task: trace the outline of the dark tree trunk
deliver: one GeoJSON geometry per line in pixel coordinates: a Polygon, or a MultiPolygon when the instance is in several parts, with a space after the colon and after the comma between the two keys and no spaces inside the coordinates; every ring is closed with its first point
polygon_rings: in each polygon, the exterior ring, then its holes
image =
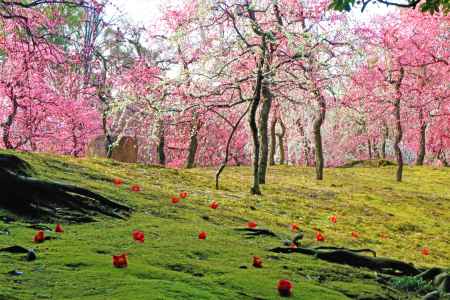
{"type": "Polygon", "coordinates": [[[372,157],[372,144],[370,139],[369,137],[367,141],[368,151],[369,158],[371,161],[372,157]]]}
{"type": "MultiPolygon", "coordinates": [[[[217,191],[219,188],[219,182],[220,176],[227,164],[230,156],[230,148],[232,139],[242,120],[248,112],[250,105],[246,110],[240,117],[236,123],[236,124],[232,125],[232,130],[228,138],[226,146],[226,150],[224,159],[221,165],[217,171],[215,177],[215,183],[217,191]]],[[[236,163],[239,167],[239,163],[236,158],[236,163]]]]}
{"type": "Polygon", "coordinates": [[[263,100],[262,107],[260,112],[259,125],[260,148],[259,169],[259,184],[266,184],[266,178],[268,161],[269,151],[268,126],[268,122],[272,101],[272,95],[270,90],[269,83],[265,82],[262,85],[262,92],[263,100]]]}
{"type": "MultiPolygon", "coordinates": [[[[8,116],[6,120],[3,124],[1,124],[3,128],[3,139],[4,147],[7,149],[14,149],[14,147],[11,142],[10,137],[11,139],[11,127],[13,123],[18,112],[19,105],[17,101],[17,98],[13,95],[11,95],[12,109],[11,113],[8,116]]],[[[11,94],[13,93],[13,89],[11,87],[11,94]]]]}
{"type": "Polygon", "coordinates": [[[276,131],[275,133],[276,128],[277,118],[274,117],[271,123],[270,130],[270,142],[269,161],[269,165],[275,165],[275,161],[276,143],[276,131]]]}
{"type": "Polygon", "coordinates": [[[262,82],[263,78],[263,73],[264,57],[265,53],[262,53],[258,67],[257,78],[255,86],[254,95],[251,103],[249,117],[249,124],[251,132],[253,143],[253,184],[251,188],[251,193],[257,195],[261,194],[260,186],[259,173],[259,167],[260,145],[259,141],[258,128],[256,120],[256,116],[261,97],[262,82]]]}
{"type": "Polygon", "coordinates": [[[318,102],[319,110],[317,114],[313,123],[313,131],[315,146],[315,157],[316,179],[319,180],[323,180],[323,174],[324,162],[323,149],[321,132],[321,128],[324,122],[325,118],[326,110],[326,105],[325,100],[317,90],[316,95],[318,102]]]}
{"type": "Polygon", "coordinates": [[[426,153],[426,132],[427,124],[424,122],[423,117],[423,110],[421,109],[419,113],[419,119],[421,123],[420,129],[419,148],[418,155],[417,153],[416,165],[421,166],[423,165],[426,153]]]}
{"type": "Polygon", "coordinates": [[[396,175],[396,179],[399,183],[402,181],[403,169],[403,159],[402,152],[400,148],[400,144],[402,140],[403,134],[401,120],[401,95],[400,90],[402,79],[403,81],[404,71],[402,67],[400,70],[400,77],[395,85],[397,94],[394,104],[395,112],[394,110],[396,125],[396,132],[395,136],[394,149],[397,162],[398,165],[396,175]]]}
{"type": "Polygon", "coordinates": [[[106,136],[106,140],[105,147],[107,159],[112,157],[112,153],[114,140],[113,136],[109,133],[109,131],[107,127],[107,116],[106,112],[103,112],[102,117],[102,127],[104,134],[105,138],[106,136]]]}
{"type": "Polygon", "coordinates": [[[195,165],[195,159],[197,151],[198,145],[198,133],[201,126],[201,123],[198,117],[197,113],[194,113],[191,130],[189,147],[188,150],[188,155],[186,164],[186,168],[193,168],[195,165]]]}
{"type": "Polygon", "coordinates": [[[157,127],[158,133],[158,142],[157,149],[158,157],[158,161],[160,165],[165,166],[166,164],[165,145],[165,131],[164,122],[162,119],[158,121],[158,129],[157,127]]]}
{"type": "Polygon", "coordinates": [[[383,136],[381,148],[381,155],[382,159],[386,159],[386,145],[389,133],[388,129],[387,124],[384,124],[383,129],[383,136]]]}
{"type": "Polygon", "coordinates": [[[438,152],[437,157],[437,159],[441,161],[443,164],[443,166],[447,167],[449,166],[448,162],[446,158],[446,156],[443,150],[442,149],[438,152]]]}
{"type": "Polygon", "coordinates": [[[278,135],[277,133],[278,141],[280,156],[280,165],[286,164],[285,163],[285,152],[284,139],[286,131],[286,128],[282,120],[283,119],[279,119],[280,127],[281,127],[281,131],[278,135]]]}

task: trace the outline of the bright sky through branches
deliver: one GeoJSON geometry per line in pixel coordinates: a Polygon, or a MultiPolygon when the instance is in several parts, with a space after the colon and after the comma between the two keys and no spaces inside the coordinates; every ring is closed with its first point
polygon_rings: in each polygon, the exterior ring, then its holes
{"type": "MultiPolygon", "coordinates": [[[[115,6],[117,10],[124,14],[125,17],[133,24],[145,25],[156,19],[160,12],[160,6],[168,3],[170,1],[162,0],[110,0],[114,7],[115,6]]],[[[371,15],[384,14],[390,11],[396,10],[392,7],[387,8],[383,5],[377,4],[375,5],[369,5],[363,13],[362,13],[357,9],[352,10],[351,14],[353,15],[355,19],[368,19],[371,15]]],[[[114,12],[109,12],[112,14],[114,12]]]]}

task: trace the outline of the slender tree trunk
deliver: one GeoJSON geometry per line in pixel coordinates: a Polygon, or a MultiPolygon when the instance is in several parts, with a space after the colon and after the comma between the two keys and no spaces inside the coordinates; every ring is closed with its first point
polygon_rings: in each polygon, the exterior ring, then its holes
{"type": "MultiPolygon", "coordinates": [[[[6,149],[12,149],[14,148],[11,142],[11,127],[13,123],[18,112],[19,105],[17,101],[17,98],[13,95],[11,95],[12,109],[11,113],[8,116],[6,121],[2,124],[1,124],[3,128],[3,142],[6,149]]],[[[13,93],[13,89],[11,87],[11,94],[13,93]]]]}
{"type": "Polygon", "coordinates": [[[371,161],[373,157],[372,156],[372,144],[370,139],[369,137],[367,141],[368,151],[369,158],[371,161]]]}
{"type": "Polygon", "coordinates": [[[260,151],[259,166],[259,184],[266,184],[266,178],[268,162],[269,150],[268,127],[268,122],[272,101],[272,95],[270,90],[269,83],[265,82],[262,85],[262,92],[263,100],[262,107],[260,112],[259,125],[260,151]]]}
{"type": "Polygon", "coordinates": [[[251,193],[257,195],[261,194],[259,183],[260,185],[259,174],[259,166],[260,146],[258,132],[258,128],[256,120],[256,116],[261,97],[261,90],[262,86],[263,74],[264,57],[265,53],[261,54],[260,61],[258,67],[257,77],[254,94],[250,108],[249,119],[249,124],[251,132],[253,143],[253,184],[251,188],[251,193]]]}
{"type": "Polygon", "coordinates": [[[399,145],[400,145],[402,139],[402,135],[403,135],[400,117],[400,101],[398,98],[395,102],[395,110],[396,128],[396,132],[394,145],[394,149],[398,166],[396,176],[396,180],[399,182],[403,181],[402,180],[403,164],[403,159],[402,152],[399,145]]]}
{"type": "Polygon", "coordinates": [[[188,151],[188,155],[186,164],[186,168],[193,168],[195,164],[195,157],[197,152],[198,144],[198,132],[201,126],[197,113],[194,113],[190,137],[190,142],[188,151]]]}
{"type": "Polygon", "coordinates": [[[319,106],[319,110],[317,114],[313,123],[313,130],[315,146],[315,157],[316,179],[319,180],[323,180],[323,174],[324,162],[323,149],[321,131],[321,127],[324,123],[326,111],[326,105],[325,100],[317,90],[316,95],[319,106]]]}
{"type": "Polygon", "coordinates": [[[285,152],[284,139],[286,131],[286,128],[281,118],[279,121],[281,127],[281,131],[278,135],[277,133],[278,141],[280,156],[280,165],[286,164],[285,163],[285,152]]]}
{"type": "Polygon", "coordinates": [[[383,129],[383,136],[381,148],[381,155],[382,159],[386,159],[386,145],[388,137],[388,133],[389,135],[387,124],[384,124],[383,129]]]}
{"type": "Polygon", "coordinates": [[[416,164],[416,165],[421,166],[423,165],[426,152],[426,132],[427,124],[424,122],[423,117],[423,111],[424,110],[420,109],[419,114],[419,119],[421,123],[420,129],[419,146],[419,150],[417,155],[416,164]]]}
{"type": "Polygon", "coordinates": [[[107,127],[107,115],[105,111],[104,111],[102,115],[102,128],[106,139],[105,144],[106,155],[109,160],[112,156],[112,153],[114,140],[109,131],[107,127]]]}
{"type": "Polygon", "coordinates": [[[269,161],[269,165],[275,165],[275,161],[276,143],[276,131],[275,133],[276,128],[277,118],[274,117],[271,123],[270,130],[270,142],[269,161]]]}
{"type": "Polygon", "coordinates": [[[400,76],[398,80],[395,85],[397,95],[394,103],[395,111],[394,110],[396,125],[396,132],[394,145],[394,149],[398,166],[396,174],[396,179],[399,183],[402,181],[403,169],[403,157],[402,152],[400,148],[400,142],[401,144],[403,134],[401,120],[401,113],[400,109],[401,97],[400,89],[404,74],[404,70],[402,67],[400,70],[400,76]]]}
{"type": "Polygon", "coordinates": [[[160,165],[165,166],[166,164],[165,145],[165,131],[164,122],[161,118],[158,122],[158,129],[157,127],[158,133],[158,142],[157,149],[158,157],[158,161],[160,165]]]}
{"type": "MultiPolygon", "coordinates": [[[[230,148],[232,139],[242,120],[248,112],[250,105],[246,110],[240,117],[236,123],[232,126],[232,130],[228,138],[226,146],[226,150],[224,159],[221,165],[217,171],[215,177],[215,185],[217,190],[219,190],[219,182],[220,176],[227,164],[230,156],[230,148]]],[[[236,157],[236,163],[238,166],[240,165],[236,157]]]]}

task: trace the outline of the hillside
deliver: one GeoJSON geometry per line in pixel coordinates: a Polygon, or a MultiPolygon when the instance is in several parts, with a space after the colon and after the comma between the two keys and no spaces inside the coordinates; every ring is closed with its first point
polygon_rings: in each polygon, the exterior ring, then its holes
{"type": "MultiPolygon", "coordinates": [[[[17,245],[35,249],[38,257],[35,262],[26,262],[17,254],[0,253],[0,299],[278,299],[276,284],[279,279],[286,278],[294,283],[294,299],[415,299],[419,296],[380,282],[376,272],[322,261],[302,254],[276,254],[267,250],[282,245],[280,238],[262,236],[249,239],[235,228],[245,227],[248,221],[256,221],[259,228],[266,228],[287,239],[291,236],[289,225],[295,222],[305,234],[302,246],[316,245],[373,249],[379,255],[414,263],[418,268],[436,266],[450,268],[450,246],[448,242],[450,229],[450,168],[406,167],[404,182],[398,183],[394,181],[395,166],[326,169],[324,182],[314,181],[313,169],[288,166],[276,166],[269,169],[268,184],[263,186],[263,196],[251,196],[248,191],[252,169],[245,167],[228,168],[224,171],[221,192],[213,189],[214,169],[175,170],[136,164],[126,164],[100,159],[80,159],[41,154],[17,154],[31,164],[40,178],[72,183],[95,191],[111,199],[131,206],[136,211],[126,220],[99,217],[97,222],[81,224],[62,224],[65,231],[55,239],[37,245],[31,242],[36,230],[26,227],[27,223],[16,216],[16,221],[9,223],[0,221],[0,248],[17,245]],[[113,268],[110,257],[124,252],[129,254],[129,267],[124,269],[113,268]],[[134,229],[142,230],[146,237],[145,244],[135,243],[130,235],[134,229]],[[176,205],[169,200],[183,191],[188,192],[189,196],[176,205]],[[254,255],[263,258],[263,269],[252,268],[251,262],[254,255]],[[319,228],[325,236],[325,242],[318,243],[314,235],[319,228]],[[212,200],[218,201],[220,207],[214,210],[208,207],[212,200]],[[207,231],[207,240],[198,240],[199,231],[207,231]],[[114,178],[121,178],[125,183],[118,187],[112,183],[114,178]],[[141,192],[130,192],[132,184],[140,184],[141,192]],[[7,273],[19,269],[23,274],[16,277],[7,273]],[[428,257],[421,254],[424,247],[431,249],[428,257]],[[338,216],[335,224],[328,219],[332,215],[338,216]],[[352,238],[352,230],[359,233],[359,238],[352,238]]],[[[8,212],[0,209],[0,216],[12,215],[8,212]]],[[[53,229],[56,224],[43,224],[53,229]]]]}

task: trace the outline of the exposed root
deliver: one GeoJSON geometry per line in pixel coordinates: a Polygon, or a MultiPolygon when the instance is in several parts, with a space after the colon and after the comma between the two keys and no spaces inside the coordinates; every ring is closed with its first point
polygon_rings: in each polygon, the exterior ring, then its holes
{"type": "Polygon", "coordinates": [[[383,273],[394,275],[405,275],[412,276],[421,273],[411,264],[400,261],[388,258],[381,258],[375,257],[376,255],[375,251],[368,249],[352,249],[328,247],[308,248],[299,247],[295,248],[278,247],[270,250],[271,252],[282,253],[298,253],[315,256],[316,258],[330,262],[349,265],[355,267],[364,267],[383,273]],[[369,252],[375,256],[373,257],[357,254],[361,252],[369,252]],[[328,250],[330,249],[339,249],[337,250],[328,250]]]}
{"type": "Polygon", "coordinates": [[[0,202],[0,207],[4,208],[24,217],[41,220],[47,220],[51,221],[61,219],[73,222],[86,222],[94,220],[93,215],[100,214],[123,219],[131,213],[132,209],[124,205],[117,203],[89,190],[68,184],[40,180],[35,178],[31,177],[31,167],[25,162],[15,156],[0,154],[0,182],[2,182],[2,193],[6,198],[0,202]]]}

